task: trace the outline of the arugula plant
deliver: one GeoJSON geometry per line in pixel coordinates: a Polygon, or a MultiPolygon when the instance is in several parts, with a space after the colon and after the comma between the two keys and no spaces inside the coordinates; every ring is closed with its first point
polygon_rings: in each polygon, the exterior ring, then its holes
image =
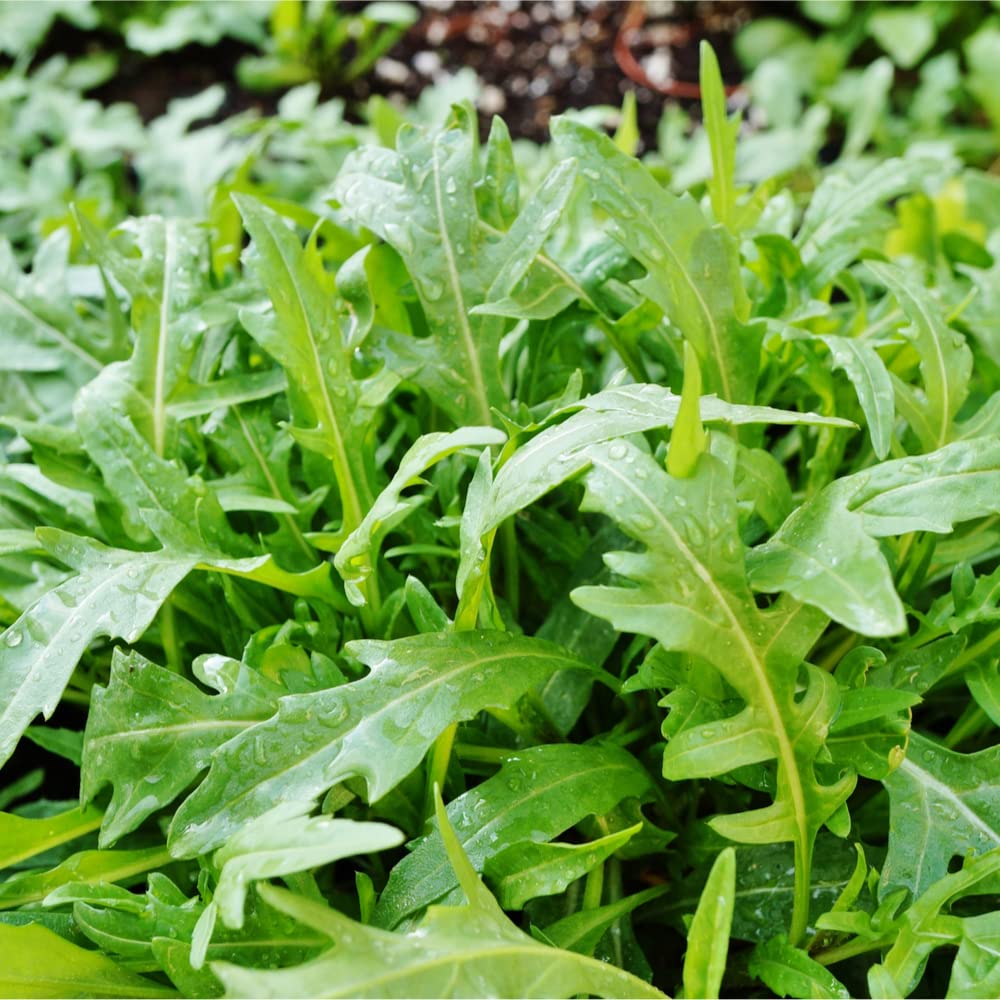
{"type": "Polygon", "coordinates": [[[105,996],[661,996],[995,996],[999,823],[1000,330],[996,327],[997,178],[923,153],[746,184],[715,58],[705,50],[702,73],[711,180],[683,192],[575,116],[554,120],[550,147],[518,149],[499,120],[482,146],[468,105],[433,126],[407,121],[388,144],[377,127],[347,125],[305,89],[289,94],[276,126],[191,128],[197,109],[176,109],[149,132],[225,153],[207,187],[149,169],[134,217],[121,202],[109,218],[78,203],[46,238],[0,250],[3,421],[0,490],[0,927],[2,991],[105,996]]]}

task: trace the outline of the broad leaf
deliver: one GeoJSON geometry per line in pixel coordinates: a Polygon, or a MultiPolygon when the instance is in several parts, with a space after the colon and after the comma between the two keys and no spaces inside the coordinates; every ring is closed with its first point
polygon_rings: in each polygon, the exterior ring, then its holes
{"type": "Polygon", "coordinates": [[[207,779],[176,813],[171,829],[170,846],[177,857],[189,856],[215,848],[244,823],[266,812],[279,792],[283,800],[312,800],[335,784],[356,774],[365,778],[370,800],[375,803],[416,767],[439,734],[455,721],[467,720],[486,707],[508,707],[552,672],[561,669],[593,669],[551,644],[500,632],[427,634],[391,642],[359,640],[347,649],[372,670],[366,678],[341,688],[281,698],[277,715],[234,738],[216,755],[207,779]],[[290,730],[299,735],[290,743],[285,736],[290,730]]]}
{"type": "MultiPolygon", "coordinates": [[[[640,764],[622,749],[598,746],[550,745],[537,747],[512,755],[494,776],[451,802],[446,811],[460,843],[476,869],[482,871],[497,854],[496,845],[537,844],[554,838],[589,815],[607,812],[626,796],[643,797],[651,788],[650,778],[640,764]]],[[[439,833],[434,832],[413,845],[413,852],[396,866],[378,902],[373,921],[389,929],[434,902],[453,902],[459,890],[439,833]]],[[[509,857],[505,875],[512,877],[509,857]]]]}
{"type": "Polygon", "coordinates": [[[624,441],[591,447],[583,509],[605,512],[628,534],[644,545],[644,552],[612,552],[604,557],[616,574],[634,582],[634,587],[580,587],[572,597],[582,608],[609,620],[620,630],[652,636],[667,649],[690,653],[711,662],[746,704],[740,713],[673,733],[664,754],[664,775],[674,780],[723,774],[739,766],[777,759],[777,795],[772,806],[734,816],[716,817],[711,823],[726,836],[744,843],[794,842],[801,886],[793,919],[795,937],[804,932],[807,916],[809,867],[815,834],[853,791],[854,776],[847,774],[834,784],[823,784],[815,774],[815,763],[840,703],[835,681],[813,667],[807,670],[808,685],[802,697],[797,696],[798,671],[822,621],[803,619],[804,628],[788,628],[789,612],[780,604],[768,612],[757,610],[746,579],[736,521],[735,499],[726,469],[714,456],[702,455],[694,477],[679,480],[668,476],[646,455],[624,441]]]}
{"type": "Polygon", "coordinates": [[[85,735],[81,790],[84,800],[91,800],[107,782],[114,787],[101,830],[101,846],[107,846],[137,826],[154,811],[172,801],[210,764],[212,753],[232,737],[274,713],[282,688],[245,666],[217,655],[195,663],[197,677],[219,693],[209,697],[192,683],[134,653],[115,651],[108,687],[95,687],[85,735]]]}
{"type": "Polygon", "coordinates": [[[696,203],[689,197],[678,198],[663,189],[641,163],[619,151],[609,138],[565,117],[553,121],[552,130],[557,147],[579,160],[581,175],[597,203],[609,214],[611,233],[646,267],[647,275],[635,287],[659,306],[697,351],[707,388],[732,403],[751,402],[757,377],[760,331],[748,323],[749,303],[740,275],[737,248],[733,237],[720,227],[710,226],[696,203]]]}
{"type": "Polygon", "coordinates": [[[767,592],[785,591],[800,600],[816,605],[836,620],[863,635],[884,636],[899,633],[905,626],[903,607],[876,539],[911,531],[950,532],[953,525],[1000,510],[1000,444],[986,437],[955,443],[923,456],[884,462],[874,468],[840,478],[794,512],[768,542],[752,550],[747,563],[753,588],[767,592]]]}
{"type": "Polygon", "coordinates": [[[889,851],[883,871],[883,892],[905,886],[918,896],[946,874],[952,857],[986,853],[1000,846],[1000,746],[972,754],[962,754],[946,749],[915,732],[910,737],[906,758],[883,782],[890,795],[892,825],[889,834],[889,851]]]}
{"type": "Polygon", "coordinates": [[[84,949],[66,941],[46,928],[33,924],[19,927],[0,924],[0,946],[5,957],[0,972],[0,991],[10,996],[31,997],[67,996],[86,997],[170,998],[179,995],[174,991],[135,974],[101,953],[84,949]]]}

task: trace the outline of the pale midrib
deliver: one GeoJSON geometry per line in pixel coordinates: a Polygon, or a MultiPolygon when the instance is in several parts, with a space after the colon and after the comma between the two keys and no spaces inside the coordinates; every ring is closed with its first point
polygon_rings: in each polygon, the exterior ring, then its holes
{"type": "MultiPolygon", "coordinates": [[[[0,731],[4,728],[9,717],[18,715],[17,711],[31,686],[28,681],[32,678],[47,672],[48,663],[52,658],[65,660],[65,649],[59,646],[59,641],[65,632],[81,621],[99,620],[100,616],[91,616],[90,612],[95,602],[100,604],[102,596],[108,587],[121,585],[121,579],[133,565],[132,561],[118,565],[110,576],[99,582],[62,622],[51,637],[47,638],[47,644],[0,715],[0,731]]],[[[31,614],[30,609],[16,622],[14,627],[31,614]]],[[[187,560],[167,559],[164,563],[183,563],[187,560]]],[[[158,553],[135,553],[147,558],[158,553]]],[[[97,632],[91,633],[90,638],[82,645],[85,647],[97,632]]],[[[78,577],[71,577],[70,582],[77,581],[78,577]]],[[[192,568],[196,560],[191,559],[192,568]]]]}
{"type": "MultiPolygon", "coordinates": [[[[359,725],[352,727],[322,743],[317,749],[275,772],[265,775],[263,779],[241,791],[224,802],[216,802],[216,815],[230,811],[240,802],[245,799],[266,783],[272,782],[312,761],[326,752],[334,744],[341,744],[341,751],[345,740],[363,726],[367,727],[376,725],[378,720],[391,709],[438,685],[451,683],[463,673],[475,671],[490,663],[506,659],[523,659],[526,654],[520,651],[507,651],[477,659],[464,661],[449,670],[438,673],[430,680],[407,690],[365,715],[359,725]]],[[[565,662],[565,669],[586,669],[585,665],[560,654],[533,651],[528,655],[535,660],[551,660],[565,662]]],[[[370,679],[375,680],[378,674],[370,674],[354,684],[363,684],[370,679]]],[[[281,722],[280,709],[279,714],[261,723],[281,722]]],[[[195,792],[193,797],[203,792],[205,784],[195,792]]],[[[248,729],[247,736],[253,731],[248,729]]]]}
{"type": "Polygon", "coordinates": [[[259,718],[247,719],[200,721],[192,723],[181,723],[169,725],[159,725],[142,728],[130,728],[126,730],[90,738],[87,742],[89,747],[109,741],[122,740],[130,740],[136,737],[153,736],[159,736],[165,734],[236,728],[244,730],[264,720],[259,718]]]}
{"type": "MultiPolygon", "coordinates": [[[[653,220],[649,219],[650,226],[656,234],[660,244],[673,260],[678,270],[694,296],[704,317],[706,327],[710,337],[725,399],[732,402],[732,394],[727,370],[726,359],[722,351],[720,334],[710,310],[694,280],[681,260],[679,255],[660,228],[653,220]]],[[[629,191],[623,185],[620,189],[632,205],[640,218],[644,215],[643,207],[638,204],[629,191]]]]}
{"type": "Polygon", "coordinates": [[[807,850],[809,841],[807,813],[804,791],[792,743],[779,707],[769,684],[765,665],[759,659],[753,644],[729,603],[706,568],[689,548],[657,506],[630,481],[608,463],[601,461],[602,467],[645,505],[652,515],[654,522],[658,521],[687,560],[696,574],[715,597],[721,610],[729,620],[743,650],[745,660],[752,670],[764,703],[763,707],[769,719],[778,747],[778,757],[784,768],[793,806],[793,811],[801,845],[807,850]]]}
{"type": "Polygon", "coordinates": [[[435,147],[432,158],[434,182],[436,216],[447,266],[448,277],[457,306],[456,312],[475,391],[476,401],[482,423],[486,426],[491,426],[493,422],[490,405],[483,378],[480,361],[468,316],[444,212],[443,194],[441,185],[440,158],[437,148],[439,140],[435,140],[435,147]]]}
{"type": "MultiPolygon", "coordinates": [[[[533,258],[542,266],[556,274],[577,296],[596,312],[601,312],[584,288],[559,264],[540,249],[533,258]]],[[[504,231],[496,228],[479,219],[480,226],[489,233],[496,236],[505,236],[504,231]]],[[[548,293],[545,292],[530,304],[534,304],[543,300],[548,293]]]]}
{"type": "Polygon", "coordinates": [[[939,447],[946,443],[947,437],[947,431],[950,424],[951,403],[950,388],[948,381],[947,368],[940,340],[936,333],[932,318],[926,311],[922,302],[904,290],[900,290],[899,295],[905,295],[924,323],[930,340],[933,345],[939,379],[939,387],[942,399],[942,411],[940,415],[940,427],[937,437],[937,443],[939,447]]]}
{"type": "Polygon", "coordinates": [[[173,222],[166,222],[164,230],[165,249],[163,281],[159,315],[159,333],[157,347],[154,382],[153,420],[154,426],[154,448],[158,457],[163,457],[165,445],[166,419],[165,391],[167,352],[169,333],[169,325],[173,284],[173,275],[176,264],[176,242],[173,222]]]}
{"type": "Polygon", "coordinates": [[[1000,829],[996,829],[988,825],[978,814],[971,810],[954,790],[942,783],[931,773],[921,768],[910,759],[906,757],[900,765],[900,770],[905,771],[915,780],[924,792],[929,788],[936,792],[941,798],[953,804],[961,815],[976,829],[980,832],[987,835],[994,843],[1000,841],[1000,829]]]}
{"type": "MultiPolygon", "coordinates": [[[[81,819],[78,825],[44,838],[33,840],[32,845],[20,853],[4,854],[0,860],[0,867],[8,868],[28,858],[39,855],[51,848],[75,839],[80,836],[97,829],[101,825],[103,818],[103,813],[99,813],[94,817],[87,819],[81,819]]],[[[61,816],[55,816],[52,820],[58,820],[61,816]]],[[[24,822],[39,822],[36,820],[27,820],[24,822]]]]}
{"type": "Polygon", "coordinates": [[[277,257],[281,261],[287,283],[293,289],[302,326],[305,332],[329,429],[329,433],[336,455],[334,462],[344,513],[345,524],[352,531],[362,520],[361,502],[356,490],[344,442],[327,384],[314,329],[298,283],[286,258],[282,247],[268,234],[277,252],[277,257]]]}
{"type": "Polygon", "coordinates": [[[7,290],[0,289],[0,300],[24,318],[37,325],[53,338],[58,341],[61,346],[78,357],[95,371],[101,371],[103,364],[57,329],[27,308],[10,294],[7,290]]]}

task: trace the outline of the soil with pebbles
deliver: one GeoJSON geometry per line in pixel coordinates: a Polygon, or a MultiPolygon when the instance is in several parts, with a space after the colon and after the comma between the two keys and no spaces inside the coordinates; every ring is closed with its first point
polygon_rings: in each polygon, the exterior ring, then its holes
{"type": "MultiPolygon", "coordinates": [[[[653,142],[665,101],[697,103],[698,45],[705,38],[715,46],[727,84],[738,84],[741,74],[731,46],[736,32],[750,17],[772,5],[752,0],[648,0],[644,3],[602,0],[492,0],[476,3],[465,0],[428,0],[420,4],[421,16],[387,55],[364,77],[342,88],[327,88],[324,95],[344,97],[350,106],[376,93],[396,102],[414,101],[426,87],[468,67],[481,83],[478,105],[484,135],[493,114],[502,114],[514,136],[545,141],[550,117],[566,109],[599,105],[620,106],[625,92],[635,91],[640,131],[645,142],[653,142]]],[[[248,49],[228,39],[210,49],[195,45],[153,59],[125,52],[117,75],[94,94],[104,102],[131,101],[146,121],[162,114],[171,98],[193,94],[216,82],[225,85],[227,97],[218,117],[253,108],[266,115],[274,109],[278,95],[247,93],[235,82],[235,64],[248,49]]],[[[73,48],[72,28],[53,41],[64,51],[73,48]]],[[[341,8],[359,8],[364,3],[342,2],[341,8]]]]}
{"type": "Polygon", "coordinates": [[[423,17],[358,88],[402,100],[414,100],[426,85],[467,66],[477,74],[482,86],[478,106],[485,127],[492,114],[502,114],[514,135],[542,142],[547,138],[549,117],[566,109],[600,105],[619,106],[627,90],[635,91],[641,133],[646,140],[653,136],[666,100],[697,100],[698,44],[706,38],[715,46],[727,83],[739,83],[739,68],[732,51],[732,37],[754,12],[751,2],[648,2],[641,4],[600,0],[551,0],[547,2],[511,0],[477,3],[442,1],[424,4],[423,17]]]}

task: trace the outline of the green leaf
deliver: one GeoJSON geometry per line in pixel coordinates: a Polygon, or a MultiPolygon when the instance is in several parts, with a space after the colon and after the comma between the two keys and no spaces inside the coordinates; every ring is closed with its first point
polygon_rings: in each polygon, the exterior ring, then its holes
{"type": "Polygon", "coordinates": [[[295,415],[296,436],[300,443],[330,459],[342,504],[344,534],[357,528],[374,497],[373,474],[369,450],[352,444],[370,434],[371,411],[362,404],[360,391],[350,371],[349,353],[341,338],[339,319],[333,303],[332,282],[323,271],[319,256],[312,242],[305,249],[283,219],[265,204],[245,195],[232,196],[252,238],[252,255],[247,255],[271,301],[272,312],[246,308],[241,313],[241,321],[259,344],[281,364],[288,376],[290,401],[295,415]]]}
{"type": "Polygon", "coordinates": [[[928,12],[912,7],[897,9],[888,8],[875,10],[867,23],[868,30],[898,66],[908,70],[916,65],[932,47],[937,33],[933,17],[928,12]]]}
{"type": "Polygon", "coordinates": [[[949,1000],[964,997],[986,1000],[1000,993],[1000,959],[997,954],[1000,943],[1000,920],[996,911],[969,918],[963,921],[963,936],[953,963],[947,994],[949,1000]]]}
{"type": "Polygon", "coordinates": [[[726,115],[726,96],[717,59],[710,44],[703,40],[699,46],[700,68],[700,84],[704,125],[709,141],[712,160],[712,176],[708,183],[713,213],[717,221],[729,228],[733,226],[736,195],[734,180],[736,163],[736,138],[739,132],[740,118],[738,114],[729,120],[726,115]]]}
{"type": "Polygon", "coordinates": [[[573,600],[586,610],[612,621],[617,629],[652,636],[667,649],[693,654],[711,663],[746,703],[742,711],[706,726],[692,726],[672,735],[664,754],[664,775],[674,780],[723,774],[739,766],[777,759],[777,792],[774,805],[736,815],[716,817],[711,823],[723,835],[744,843],[794,842],[801,883],[793,918],[793,937],[803,934],[807,917],[809,865],[816,833],[853,791],[855,779],[850,773],[829,786],[819,780],[813,768],[840,703],[835,682],[822,672],[810,667],[804,696],[795,699],[800,664],[823,623],[806,614],[802,628],[787,628],[799,611],[779,605],[765,614],[756,608],[745,575],[732,486],[725,468],[713,455],[702,455],[695,476],[683,480],[667,476],[649,457],[624,441],[591,447],[583,510],[604,512],[645,547],[643,552],[610,552],[604,559],[616,574],[634,582],[632,587],[583,587],[574,592],[573,600]]]}
{"type": "Polygon", "coordinates": [[[697,357],[689,343],[685,341],[684,356],[684,380],[680,403],[667,457],[667,470],[672,477],[685,478],[693,473],[700,455],[707,449],[707,438],[699,416],[699,400],[701,396],[701,380],[697,357]]]}
{"type": "Polygon", "coordinates": [[[732,237],[721,228],[710,226],[694,201],[688,197],[678,198],[661,188],[644,165],[618,151],[612,140],[568,118],[556,118],[550,127],[558,149],[576,158],[596,202],[610,215],[610,232],[642,263],[648,274],[634,287],[655,302],[696,349],[707,387],[727,401],[740,403],[752,400],[757,377],[760,334],[748,321],[749,303],[740,277],[737,247],[732,237]]]}
{"type": "Polygon", "coordinates": [[[407,125],[399,131],[395,151],[366,146],[347,157],[332,191],[347,213],[397,249],[412,277],[436,345],[421,375],[422,384],[457,425],[492,425],[492,409],[507,411],[507,397],[500,378],[498,359],[502,320],[471,313],[472,308],[485,302],[501,261],[479,221],[474,190],[479,177],[471,125],[463,111],[457,124],[431,135],[407,125]]]}
{"type": "Polygon", "coordinates": [[[521,909],[527,901],[538,897],[557,894],[601,864],[642,829],[641,823],[590,842],[579,844],[545,843],[529,842],[514,844],[487,860],[483,873],[496,893],[499,902],[504,909],[521,909]]]}
{"type": "Polygon", "coordinates": [[[170,857],[164,847],[153,847],[135,850],[105,851],[84,851],[74,854],[58,865],[46,871],[17,875],[0,884],[0,909],[24,905],[45,899],[53,890],[72,882],[134,882],[140,876],[168,862],[170,857]]]}
{"type": "Polygon", "coordinates": [[[492,315],[542,319],[554,316],[577,298],[589,302],[589,296],[558,265],[546,258],[543,262],[538,259],[546,242],[558,225],[576,185],[577,173],[575,160],[566,160],[554,167],[539,186],[498,245],[496,254],[503,263],[487,292],[487,300],[471,311],[478,315],[492,315]]]}
{"type": "Polygon", "coordinates": [[[0,870],[8,868],[59,845],[76,839],[99,828],[103,813],[92,806],[83,805],[51,816],[32,818],[0,812],[0,870]]]}
{"type": "Polygon", "coordinates": [[[104,636],[135,642],[152,621],[164,600],[199,561],[196,555],[167,552],[134,552],[110,547],[51,528],[39,528],[38,538],[53,555],[77,569],[77,574],[47,593],[0,636],[0,756],[1,763],[11,755],[22,732],[39,712],[50,718],[80,657],[95,637],[104,636]]]}
{"type": "Polygon", "coordinates": [[[101,953],[83,949],[66,941],[46,928],[33,924],[19,927],[0,924],[0,947],[5,957],[0,973],[0,991],[9,996],[30,997],[116,997],[140,998],[175,997],[177,993],[131,972],[101,953]]]}
{"type": "Polygon", "coordinates": [[[318,867],[349,856],[395,847],[405,839],[399,831],[385,824],[360,822],[322,816],[308,817],[312,803],[290,802],[278,806],[248,824],[227,840],[226,844],[215,853],[213,860],[220,873],[214,896],[222,921],[228,928],[241,929],[244,923],[244,909],[249,883],[256,880],[283,876],[318,867]]]}
{"type": "Polygon", "coordinates": [[[859,339],[839,336],[822,336],[822,340],[830,350],[833,367],[844,371],[853,385],[866,420],[869,434],[876,457],[884,460],[889,450],[895,416],[893,383],[883,361],[872,346],[859,339]]]}
{"type": "Polygon", "coordinates": [[[882,205],[915,187],[933,168],[932,161],[915,158],[891,159],[856,174],[844,169],[833,171],[822,180],[811,199],[795,238],[805,269],[804,277],[809,287],[818,290],[827,284],[854,259],[871,238],[873,213],[882,205]]]}
{"type": "Polygon", "coordinates": [[[688,932],[688,943],[683,968],[684,995],[689,998],[703,997],[707,1000],[717,1000],[725,971],[729,940],[735,901],[736,881],[736,856],[733,848],[726,848],[719,854],[711,869],[688,932]]]}
{"type": "Polygon", "coordinates": [[[919,896],[947,873],[952,857],[984,854],[1000,846],[1000,746],[972,754],[961,754],[944,748],[913,731],[905,759],[883,782],[890,796],[891,824],[889,831],[889,849],[882,875],[883,893],[903,886],[919,896]]]}
{"type": "Polygon", "coordinates": [[[669,890],[667,886],[657,886],[627,896],[605,905],[576,912],[547,925],[542,933],[545,939],[558,947],[590,956],[606,932],[615,922],[626,917],[642,905],[660,897],[669,890]]]}
{"type": "MultiPolygon", "coordinates": [[[[492,506],[486,528],[494,527],[513,514],[539,499],[556,486],[585,469],[589,461],[588,447],[592,444],[675,424],[682,398],[663,387],[646,384],[621,386],[596,393],[549,415],[550,426],[546,426],[529,441],[522,444],[497,472],[492,491],[492,506]]],[[[705,423],[725,423],[737,426],[760,423],[850,426],[849,422],[808,413],[797,413],[764,407],[733,405],[709,396],[702,396],[699,408],[701,421],[705,423]]]]}
{"type": "MultiPolygon", "coordinates": [[[[918,984],[930,953],[939,947],[958,945],[964,938],[969,921],[946,911],[956,902],[968,896],[995,894],[1000,881],[1000,851],[994,849],[986,854],[968,859],[961,870],[939,878],[908,908],[900,920],[894,943],[880,964],[872,967],[867,971],[872,998],[908,997],[918,984]]],[[[979,928],[972,924],[973,934],[979,928]]]]}
{"type": "MultiPolygon", "coordinates": [[[[46,900],[46,906],[72,905],[72,919],[86,937],[105,952],[150,965],[158,964],[185,995],[221,995],[221,986],[208,969],[195,970],[190,963],[191,939],[205,907],[198,899],[188,899],[168,878],[156,872],[149,874],[149,886],[144,896],[105,882],[94,885],[72,883],[55,890],[46,900]]],[[[241,930],[231,930],[217,924],[206,954],[210,960],[240,961],[262,968],[299,962],[312,957],[326,944],[326,939],[255,899],[241,930]]]]}
{"type": "Polygon", "coordinates": [[[904,386],[902,390],[909,404],[904,412],[926,451],[940,447],[952,439],[951,428],[956,414],[967,396],[973,361],[972,353],[962,335],[948,328],[936,304],[925,289],[914,283],[899,267],[869,261],[866,266],[892,292],[912,326],[902,331],[912,342],[921,359],[920,364],[926,403],[914,397],[912,387],[904,386]],[[914,421],[913,414],[919,414],[919,420],[914,421]]]}
{"type": "Polygon", "coordinates": [[[815,998],[819,1000],[849,1000],[850,994],[829,970],[811,958],[805,951],[790,946],[784,936],[779,936],[755,948],[750,960],[749,973],[764,983],[780,997],[815,998]]]}
{"type": "Polygon", "coordinates": [[[207,696],[192,683],[133,652],[114,651],[108,686],[95,686],[85,736],[81,791],[84,800],[92,800],[107,782],[114,790],[101,828],[101,847],[108,846],[136,827],[153,812],[174,800],[210,764],[213,753],[229,739],[274,713],[282,688],[246,666],[220,656],[208,656],[194,663],[195,675],[218,694],[207,696]]]}
{"type": "Polygon", "coordinates": [[[794,511],[771,540],[751,551],[747,562],[753,589],[770,592],[782,591],[818,607],[839,622],[863,635],[882,636],[897,634],[906,626],[903,608],[887,564],[876,539],[912,531],[951,532],[953,525],[1000,510],[1000,445],[986,437],[948,445],[926,455],[884,462],[869,470],[842,477],[794,511]]]}
{"type": "Polygon", "coordinates": [[[319,997],[467,996],[570,997],[582,992],[605,997],[663,997],[662,993],[638,978],[599,960],[541,945],[510,923],[463,857],[455,840],[449,852],[462,883],[473,896],[467,906],[433,908],[417,930],[401,935],[362,925],[320,904],[267,886],[261,890],[265,900],[303,923],[324,932],[337,943],[328,952],[306,965],[275,971],[251,971],[226,963],[213,963],[213,970],[226,986],[227,996],[309,995],[319,997]]]}
{"type": "Polygon", "coordinates": [[[363,604],[365,600],[362,586],[377,558],[382,537],[415,509],[415,501],[401,496],[404,489],[420,481],[419,477],[427,468],[459,450],[476,446],[500,445],[507,439],[504,433],[491,427],[475,428],[466,427],[449,433],[434,433],[421,436],[410,448],[400,461],[397,471],[388,485],[378,496],[361,522],[338,549],[334,564],[345,581],[348,598],[355,604],[363,604]]]}
{"type": "MultiPolygon", "coordinates": [[[[498,853],[497,846],[540,844],[555,837],[590,815],[606,813],[624,798],[645,796],[652,787],[648,773],[626,752],[610,746],[547,745],[518,752],[506,760],[496,775],[455,799],[448,805],[448,818],[465,852],[478,872],[484,869],[498,853]]],[[[396,865],[375,909],[374,924],[390,929],[432,903],[455,901],[457,886],[439,835],[434,833],[414,843],[412,853],[396,865]]],[[[508,857],[507,876],[512,875],[508,857]]]]}
{"type": "Polygon", "coordinates": [[[348,651],[372,670],[366,678],[341,688],[281,698],[277,715],[232,739],[216,755],[207,778],[176,812],[171,828],[170,847],[177,857],[189,856],[215,848],[243,824],[267,811],[279,791],[284,801],[311,800],[335,784],[355,774],[365,778],[371,802],[377,802],[418,765],[439,734],[454,722],[468,719],[486,707],[508,707],[556,669],[593,669],[549,643],[497,632],[461,633],[444,632],[385,642],[364,639],[349,644],[348,651]],[[286,735],[294,730],[298,735],[290,743],[286,735]]]}

